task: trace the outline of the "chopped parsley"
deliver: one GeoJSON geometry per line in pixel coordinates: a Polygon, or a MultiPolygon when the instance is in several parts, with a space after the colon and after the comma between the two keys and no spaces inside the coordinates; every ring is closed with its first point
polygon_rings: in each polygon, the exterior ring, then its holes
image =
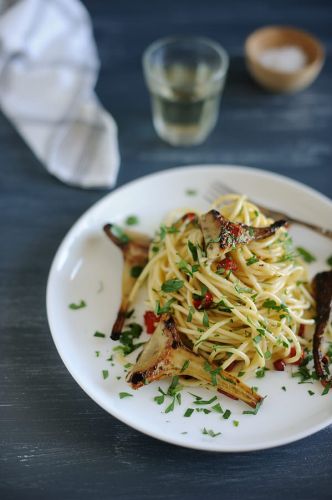
{"type": "Polygon", "coordinates": [[[283,386],[280,388],[284,391],[286,391],[287,390],[285,386],[283,386]]]}
{"type": "Polygon", "coordinates": [[[246,410],[241,413],[245,414],[256,415],[262,404],[262,401],[261,401],[257,403],[255,409],[253,410],[246,410]]]}
{"type": "Polygon", "coordinates": [[[257,369],[255,373],[257,379],[258,378],[263,378],[265,375],[265,371],[269,370],[265,367],[263,367],[258,369],[257,369]]]}
{"type": "Polygon", "coordinates": [[[194,411],[194,409],[193,408],[189,408],[185,411],[184,416],[185,417],[191,417],[191,416],[194,411]]]}
{"type": "Polygon", "coordinates": [[[191,322],[192,320],[193,315],[195,311],[195,309],[192,305],[191,307],[190,305],[188,314],[187,318],[187,322],[191,322]]]}
{"type": "Polygon", "coordinates": [[[100,351],[95,351],[95,356],[98,357],[100,356],[100,351]]]}
{"type": "Polygon", "coordinates": [[[242,287],[241,288],[237,282],[234,286],[235,289],[237,293],[241,294],[242,293],[252,293],[253,291],[252,289],[244,286],[242,287]]]}
{"type": "Polygon", "coordinates": [[[180,371],[180,373],[183,373],[188,367],[190,363],[190,361],[189,360],[185,360],[182,367],[180,371]]]}
{"type": "Polygon", "coordinates": [[[223,419],[229,419],[229,418],[231,415],[231,411],[228,409],[226,409],[223,415],[223,419]]]}
{"type": "Polygon", "coordinates": [[[203,327],[204,325],[207,329],[209,326],[209,320],[208,315],[206,311],[204,311],[203,318],[203,327]]]}
{"type": "Polygon", "coordinates": [[[221,432],[215,432],[212,430],[208,430],[204,427],[202,431],[203,436],[204,435],[207,435],[213,438],[219,436],[217,435],[221,435],[221,432]]]}
{"type": "Polygon", "coordinates": [[[129,397],[133,397],[133,394],[132,394],[125,392],[120,392],[119,395],[120,399],[123,399],[129,397]]]}
{"type": "Polygon", "coordinates": [[[199,264],[190,265],[189,263],[182,259],[177,263],[179,269],[189,276],[193,278],[193,274],[199,270],[199,264]],[[190,268],[191,266],[191,270],[190,268]]]}
{"type": "Polygon", "coordinates": [[[164,306],[160,306],[160,302],[158,301],[156,302],[155,313],[158,315],[169,312],[172,304],[177,301],[176,300],[175,298],[172,298],[166,302],[164,306]]]}
{"type": "Polygon", "coordinates": [[[85,301],[81,299],[79,303],[70,303],[68,307],[72,310],[77,310],[83,308],[85,308],[87,305],[85,301]]]}
{"type": "Polygon", "coordinates": [[[102,370],[102,375],[104,380],[106,380],[109,376],[109,371],[107,370],[102,370]]]}
{"type": "Polygon", "coordinates": [[[222,414],[223,412],[223,410],[220,404],[220,403],[215,404],[217,405],[212,406],[212,410],[213,410],[218,413],[222,414]]]}
{"type": "Polygon", "coordinates": [[[171,383],[166,392],[164,392],[159,386],[158,390],[160,394],[154,398],[155,402],[160,405],[164,403],[166,397],[172,398],[171,403],[166,407],[165,412],[166,413],[172,412],[174,409],[176,400],[180,406],[181,402],[181,396],[180,391],[182,390],[182,386],[178,382],[180,377],[177,376],[173,376],[171,383]]]}
{"type": "Polygon", "coordinates": [[[133,226],[133,225],[137,225],[139,223],[139,219],[138,217],[134,215],[131,215],[127,217],[125,221],[126,225],[133,226]]]}
{"type": "Polygon", "coordinates": [[[204,365],[204,370],[208,372],[210,374],[211,378],[211,382],[213,386],[216,386],[217,384],[217,375],[220,374],[221,368],[222,367],[219,367],[215,369],[213,369],[207,361],[206,361],[204,365]]]}
{"type": "Polygon", "coordinates": [[[197,195],[197,191],[193,189],[186,189],[185,194],[188,196],[193,196],[197,195]]]}
{"type": "Polygon", "coordinates": [[[211,400],[196,399],[194,402],[194,404],[199,405],[207,405],[211,404],[215,401],[217,400],[217,396],[215,396],[210,399],[211,400]]]}
{"type": "Polygon", "coordinates": [[[246,260],[246,262],[247,266],[251,266],[253,264],[258,262],[260,260],[256,257],[258,256],[253,255],[253,256],[246,260]]]}
{"type": "Polygon", "coordinates": [[[279,311],[283,311],[288,312],[288,309],[286,305],[282,303],[279,306],[274,299],[266,299],[263,304],[263,307],[274,310],[279,311]]]}
{"type": "Polygon", "coordinates": [[[239,425],[239,421],[235,420],[233,420],[233,425],[234,427],[238,427],[239,425]]]}
{"type": "Polygon", "coordinates": [[[130,271],[131,276],[135,278],[138,278],[140,275],[143,269],[143,267],[141,266],[133,266],[130,271]]]}
{"type": "Polygon", "coordinates": [[[127,330],[124,330],[121,335],[119,340],[121,344],[113,349],[116,350],[122,351],[124,356],[126,356],[144,344],[146,342],[134,343],[134,339],[137,339],[141,334],[143,329],[142,326],[136,323],[130,323],[127,330]]]}
{"type": "Polygon", "coordinates": [[[104,333],[97,331],[94,333],[94,337],[103,338],[107,337],[106,336],[105,333],[104,333]]]}
{"type": "Polygon", "coordinates": [[[332,267],[332,255],[330,256],[326,259],[326,263],[330,266],[332,267]]]}
{"type": "Polygon", "coordinates": [[[296,249],[298,253],[303,259],[305,262],[310,263],[316,261],[316,257],[307,250],[302,247],[297,247],[296,249]]]}
{"type": "Polygon", "coordinates": [[[189,239],[188,241],[188,247],[190,251],[194,261],[198,262],[198,253],[197,248],[189,239]]]}
{"type": "Polygon", "coordinates": [[[161,241],[165,239],[166,235],[167,234],[171,234],[179,232],[179,230],[173,225],[168,227],[164,225],[161,225],[160,228],[159,237],[161,241]]]}
{"type": "Polygon", "coordinates": [[[328,394],[328,393],[331,388],[332,384],[331,380],[330,382],[328,382],[323,391],[321,395],[325,395],[328,394]]]}
{"type": "Polygon", "coordinates": [[[161,287],[161,290],[166,293],[174,292],[180,290],[183,286],[185,281],[176,279],[172,279],[164,282],[161,287]]]}
{"type": "Polygon", "coordinates": [[[315,394],[316,393],[310,390],[308,390],[309,395],[311,396],[315,394]]]}
{"type": "Polygon", "coordinates": [[[128,235],[122,230],[122,228],[117,225],[113,224],[111,227],[111,231],[112,233],[121,243],[126,244],[130,241],[130,239],[128,235]]]}

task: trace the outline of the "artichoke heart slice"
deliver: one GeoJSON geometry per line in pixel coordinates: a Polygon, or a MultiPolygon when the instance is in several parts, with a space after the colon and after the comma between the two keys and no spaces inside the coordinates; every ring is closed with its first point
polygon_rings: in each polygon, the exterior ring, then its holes
{"type": "Polygon", "coordinates": [[[262,397],[255,392],[236,377],[213,364],[208,363],[207,360],[189,350],[183,343],[181,339],[172,316],[168,314],[164,314],[151,338],[145,345],[143,350],[134,366],[127,376],[127,380],[135,390],[149,383],[167,377],[176,376],[188,376],[201,381],[207,384],[215,385],[216,390],[232,398],[241,400],[254,408],[262,402],[262,397]]]}
{"type": "Polygon", "coordinates": [[[234,223],[227,219],[216,210],[213,209],[201,216],[199,220],[203,235],[208,258],[213,260],[222,256],[227,252],[241,245],[254,241],[264,239],[275,233],[278,229],[286,224],[286,220],[280,220],[275,222],[269,226],[259,228],[239,223],[234,223]]]}

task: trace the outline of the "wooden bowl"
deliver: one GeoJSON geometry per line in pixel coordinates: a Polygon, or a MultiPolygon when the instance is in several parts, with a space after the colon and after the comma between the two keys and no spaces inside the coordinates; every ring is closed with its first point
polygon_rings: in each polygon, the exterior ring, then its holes
{"type": "Polygon", "coordinates": [[[324,50],[320,42],[313,36],[301,30],[290,27],[274,26],[269,26],[255,31],[246,39],[245,46],[245,51],[247,68],[254,79],[266,89],[276,92],[294,92],[303,89],[311,84],[317,77],[324,63],[324,50]],[[269,68],[262,64],[260,60],[261,54],[267,49],[284,47],[287,46],[295,46],[300,48],[306,54],[307,60],[304,66],[292,72],[287,72],[276,69],[269,68]]]}

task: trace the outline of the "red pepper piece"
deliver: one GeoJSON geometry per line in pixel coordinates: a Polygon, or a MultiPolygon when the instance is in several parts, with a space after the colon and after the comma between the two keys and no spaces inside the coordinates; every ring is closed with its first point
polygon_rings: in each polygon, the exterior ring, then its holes
{"type": "MultiPolygon", "coordinates": [[[[300,365],[302,363],[304,356],[303,350],[300,357],[297,361],[290,363],[291,364],[296,365],[300,365]]],[[[294,357],[296,354],[296,350],[295,346],[292,346],[291,348],[289,357],[294,357]]]]}
{"type": "Polygon", "coordinates": [[[284,371],[285,369],[285,362],[281,359],[274,361],[274,366],[275,370],[280,371],[284,371]]]}
{"type": "Polygon", "coordinates": [[[146,311],[144,314],[144,321],[146,328],[147,333],[149,334],[153,334],[155,330],[157,325],[155,324],[158,323],[160,320],[160,316],[158,316],[152,311],[146,311]]]}
{"type": "Polygon", "coordinates": [[[237,264],[234,261],[231,257],[227,257],[221,261],[220,260],[217,264],[217,268],[218,270],[222,268],[226,270],[236,271],[238,268],[237,264]]]}
{"type": "Polygon", "coordinates": [[[188,213],[186,214],[182,217],[183,222],[184,221],[185,223],[185,221],[192,222],[196,220],[197,219],[197,215],[194,213],[188,213]]]}
{"type": "Polygon", "coordinates": [[[212,306],[213,300],[213,295],[208,290],[203,298],[200,297],[200,298],[193,299],[193,303],[195,308],[199,310],[203,309],[207,309],[212,306]]]}

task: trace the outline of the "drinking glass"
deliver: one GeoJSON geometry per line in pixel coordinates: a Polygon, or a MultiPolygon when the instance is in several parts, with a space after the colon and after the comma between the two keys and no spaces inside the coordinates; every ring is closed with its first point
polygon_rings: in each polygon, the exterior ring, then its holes
{"type": "Polygon", "coordinates": [[[156,41],[147,48],[143,55],[143,68],[146,81],[151,94],[152,113],[154,126],[159,136],[167,142],[173,145],[192,145],[202,143],[214,127],[218,118],[219,104],[228,69],[228,56],[225,50],[217,43],[209,39],[200,37],[172,37],[156,41]]]}

